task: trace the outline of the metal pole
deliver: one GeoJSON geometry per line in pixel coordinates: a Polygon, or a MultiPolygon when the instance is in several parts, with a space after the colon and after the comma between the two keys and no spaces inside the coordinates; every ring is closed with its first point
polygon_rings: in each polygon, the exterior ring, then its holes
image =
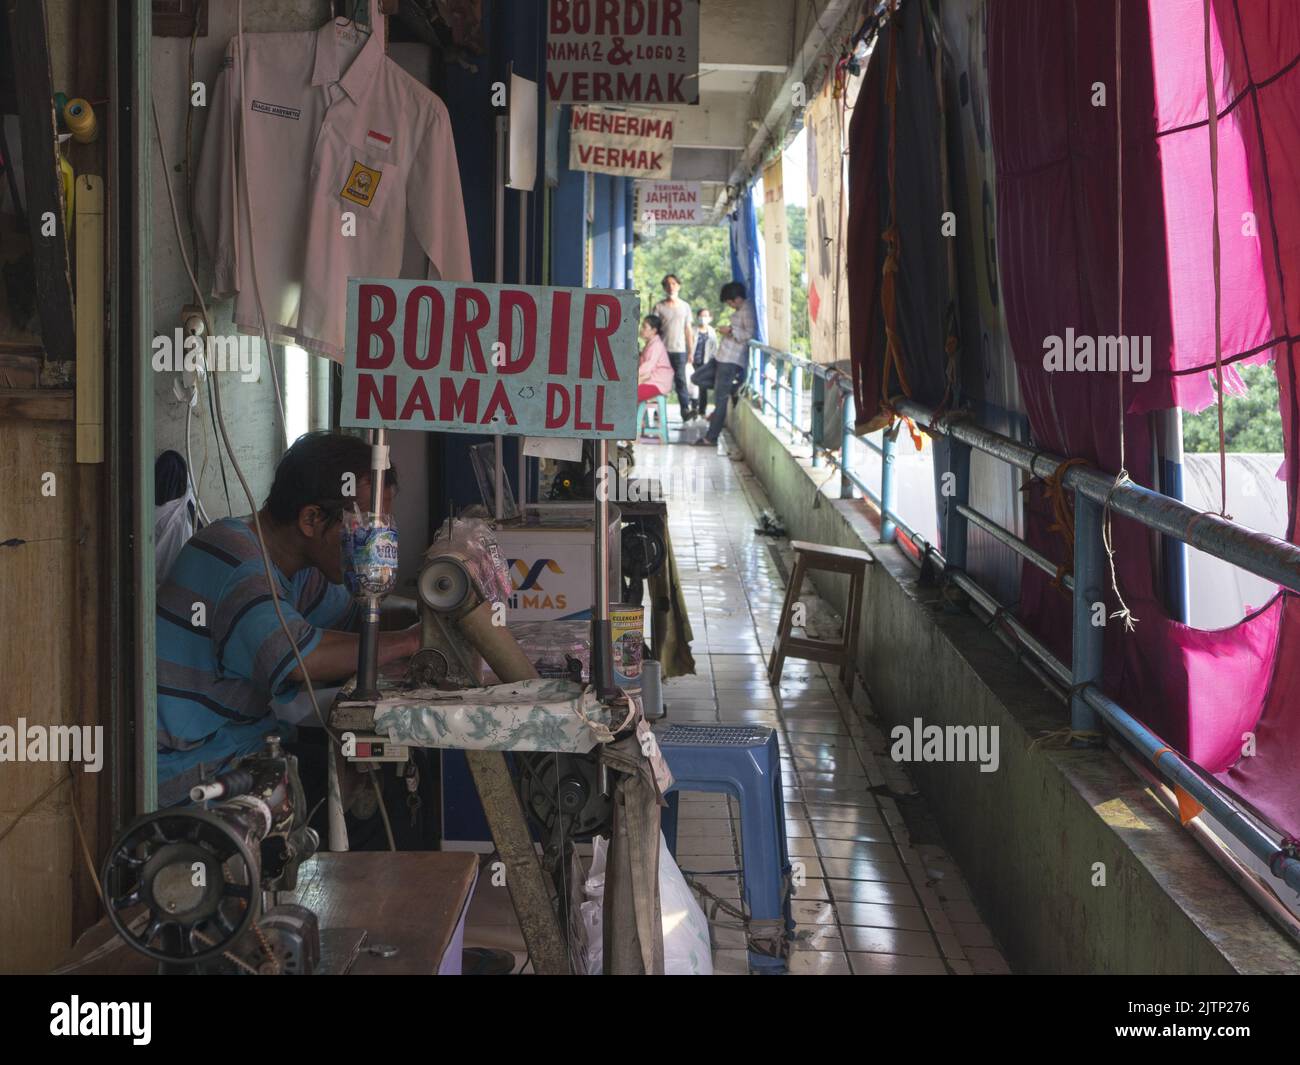
{"type": "MultiPolygon", "coordinates": [[[[363,614],[358,649],[358,668],[356,688],[353,697],[359,700],[378,699],[378,649],[380,618],[380,597],[370,596],[363,601],[363,614]]],[[[370,513],[377,519],[383,510],[385,472],[389,465],[386,428],[370,431],[372,448],[370,513]]]]}
{"type": "Polygon", "coordinates": [[[892,517],[896,508],[896,485],[895,452],[897,436],[901,421],[882,433],[881,459],[882,463],[881,482],[881,542],[894,542],[896,535],[896,527],[892,517]]]}
{"type": "Polygon", "coordinates": [[[776,426],[779,431],[782,419],[781,398],[781,380],[783,361],[782,356],[779,354],[774,356],[773,390],[772,405],[776,426]]]}
{"type": "Polygon", "coordinates": [[[812,384],[811,422],[812,450],[811,464],[814,468],[818,467],[820,459],[818,448],[821,443],[824,430],[824,422],[826,390],[824,377],[814,372],[812,384]]]}
{"type": "Polygon", "coordinates": [[[1103,543],[1102,538],[1102,507],[1076,490],[1074,528],[1075,532],[1072,661],[1071,728],[1077,731],[1098,731],[1099,718],[1083,697],[1080,685],[1101,681],[1105,618],[1103,543]]]}
{"type": "Polygon", "coordinates": [[[767,407],[767,370],[769,355],[767,351],[760,349],[759,366],[759,379],[760,411],[765,414],[767,407]]]}
{"type": "Polygon", "coordinates": [[[948,436],[948,472],[951,476],[947,484],[941,484],[941,497],[943,501],[943,552],[950,565],[963,570],[967,568],[967,522],[961,511],[963,505],[969,501],[971,446],[948,436]]]}
{"type": "MultiPolygon", "coordinates": [[[[1074,466],[1065,473],[1062,483],[1101,505],[1109,498],[1111,510],[1271,581],[1300,593],[1300,547],[1229,521],[1214,513],[1203,513],[1131,481],[1116,487],[1113,475],[1088,467],[1074,466]]],[[[954,423],[938,430],[1041,478],[1051,477],[1065,460],[1050,453],[1039,451],[998,434],[966,423],[954,423]]],[[[919,404],[903,399],[897,407],[924,427],[932,427],[933,411],[919,404]]]]}
{"type": "MultiPolygon", "coordinates": [[[[1183,500],[1183,426],[1181,409],[1176,407],[1171,410],[1156,413],[1160,430],[1157,435],[1161,445],[1158,451],[1159,483],[1162,493],[1174,499],[1183,500]]],[[[1187,624],[1189,616],[1187,558],[1186,544],[1165,535],[1161,541],[1166,606],[1174,620],[1187,624]]]]}
{"type": "Polygon", "coordinates": [[[799,412],[801,385],[801,370],[792,360],[790,366],[790,420],[793,441],[796,445],[799,441],[799,412]]]}
{"type": "MultiPolygon", "coordinates": [[[[496,119],[495,200],[495,216],[494,281],[498,284],[504,284],[505,201],[506,161],[508,130],[508,116],[499,114],[496,119]]],[[[494,438],[494,483],[495,487],[494,516],[498,522],[504,518],[503,467],[503,437],[498,433],[494,438]]]]}
{"type": "MultiPolygon", "coordinates": [[[[519,217],[519,239],[517,281],[520,285],[528,284],[527,240],[528,196],[527,191],[519,190],[518,195],[519,217]]],[[[527,459],[524,452],[523,441],[519,440],[517,444],[518,451],[516,497],[521,515],[523,506],[528,500],[527,459]]]]}
{"type": "Polygon", "coordinates": [[[610,560],[608,535],[609,517],[609,496],[613,486],[608,461],[608,441],[602,438],[597,441],[596,450],[594,536],[594,588],[592,619],[591,680],[601,699],[611,698],[618,693],[613,681],[612,657],[612,634],[609,616],[609,594],[610,560]]]}
{"type": "MultiPolygon", "coordinates": [[[[1023,540],[1010,533],[979,512],[963,504],[958,504],[956,508],[969,523],[981,529],[999,542],[1007,546],[1044,572],[1055,576],[1058,568],[1048,558],[1033,548],[1023,540]]],[[[1069,574],[1063,574],[1062,582],[1067,589],[1073,591],[1075,585],[1073,577],[1069,574]]]]}
{"type": "Polygon", "coordinates": [[[854,435],[852,429],[855,419],[855,400],[850,392],[841,390],[841,459],[840,463],[841,473],[840,497],[844,499],[852,499],[854,490],[850,475],[850,443],[854,435]]]}
{"type": "Polygon", "coordinates": [[[1278,877],[1295,890],[1300,891],[1300,861],[1280,851],[1278,843],[1264,833],[1220,792],[1203,779],[1187,761],[1093,685],[1080,693],[1096,715],[1102,717],[1147,758],[1168,779],[1180,786],[1199,803],[1235,838],[1240,841],[1278,877]]]}

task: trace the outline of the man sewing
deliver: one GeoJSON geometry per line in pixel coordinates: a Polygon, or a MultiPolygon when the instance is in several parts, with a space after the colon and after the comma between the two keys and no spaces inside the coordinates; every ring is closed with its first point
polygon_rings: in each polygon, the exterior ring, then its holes
{"type": "MultiPolygon", "coordinates": [[[[358,606],[342,585],[342,514],[355,503],[369,509],[371,447],[359,438],[336,433],[311,433],[300,438],[279,461],[269,495],[258,516],[272,566],[283,626],[277,613],[252,518],[225,518],[202,529],[182,549],[157,597],[158,803],[163,807],[186,801],[190,787],[259,748],[268,732],[291,738],[294,730],[279,721],[276,713],[295,698],[304,682],[301,658],[314,687],[335,684],[355,674],[358,658],[358,606]]],[[[419,624],[379,634],[379,665],[413,655],[420,647],[419,624]]],[[[323,756],[310,768],[299,759],[307,794],[323,793],[323,781],[307,780],[324,766],[323,756]]],[[[391,470],[385,479],[384,512],[390,514],[397,473],[391,470]]]]}

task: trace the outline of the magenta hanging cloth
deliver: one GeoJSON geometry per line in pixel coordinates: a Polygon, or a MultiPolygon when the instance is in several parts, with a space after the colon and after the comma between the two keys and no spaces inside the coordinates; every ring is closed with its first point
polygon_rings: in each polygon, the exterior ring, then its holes
{"type": "MultiPolygon", "coordinates": [[[[1133,481],[1153,486],[1150,431],[1145,412],[1177,404],[1203,406],[1212,399],[1205,371],[1214,366],[1213,277],[1209,225],[1211,211],[1200,0],[1156,0],[1122,4],[1124,315],[1118,322],[1114,8],[1102,3],[991,0],[988,10],[990,112],[998,174],[998,242],[1006,312],[1024,402],[1035,439],[1042,447],[1116,471],[1121,463],[1117,374],[1085,370],[1046,372],[1043,361],[1052,343],[1082,336],[1149,338],[1150,365],[1124,375],[1126,467],[1133,481]]],[[[1278,599],[1228,630],[1198,631],[1170,620],[1160,604],[1154,538],[1139,525],[1115,516],[1114,543],[1119,588],[1138,623],[1131,634],[1112,620],[1106,630],[1104,688],[1172,745],[1213,773],[1237,764],[1244,734],[1258,726],[1257,756],[1227,774],[1233,787],[1281,828],[1300,832],[1300,783],[1293,769],[1300,738],[1300,664],[1273,671],[1285,605],[1278,599]]],[[[1300,217],[1293,193],[1282,208],[1269,190],[1296,188],[1300,163],[1299,4],[1262,2],[1215,5],[1219,104],[1238,116],[1219,128],[1224,359],[1279,358],[1291,506],[1295,508],[1294,356],[1300,248],[1300,217]]],[[[1070,603],[1039,570],[1025,566],[1020,613],[1063,659],[1070,659],[1070,603]]],[[[1065,555],[1044,486],[1033,485],[1025,505],[1028,542],[1059,562],[1065,555]]]]}
{"type": "MultiPolygon", "coordinates": [[[[1215,0],[1211,28],[1217,102],[1224,360],[1274,361],[1280,388],[1289,512],[1287,539],[1297,542],[1297,348],[1300,343],[1300,128],[1300,6],[1292,0],[1215,0]]],[[[1255,756],[1240,758],[1219,777],[1273,824],[1296,837],[1300,828],[1300,600],[1286,592],[1271,609],[1280,615],[1281,632],[1263,711],[1253,729],[1255,756]]],[[[1198,87],[1180,85],[1172,69],[1190,64],[1190,58],[1170,63],[1171,76],[1159,78],[1161,126],[1175,131],[1164,138],[1167,203],[1182,203],[1193,195],[1193,181],[1208,189],[1207,168],[1195,164],[1196,143],[1208,154],[1205,102],[1204,75],[1198,87]],[[1175,107],[1173,99],[1182,98],[1186,107],[1175,107]]],[[[1208,336],[1213,337],[1213,279],[1203,267],[1199,275],[1190,267],[1174,277],[1175,290],[1189,293],[1176,319],[1176,363],[1180,395],[1188,383],[1191,401],[1214,398],[1203,388],[1205,359],[1196,357],[1197,338],[1207,330],[1204,303],[1209,309],[1208,336]]],[[[1151,0],[1152,22],[1162,52],[1192,52],[1188,23],[1195,22],[1200,40],[1195,49],[1203,69],[1202,4],[1193,0],[1151,0]]],[[[1191,204],[1186,205],[1187,235],[1195,229],[1191,204]]]]}

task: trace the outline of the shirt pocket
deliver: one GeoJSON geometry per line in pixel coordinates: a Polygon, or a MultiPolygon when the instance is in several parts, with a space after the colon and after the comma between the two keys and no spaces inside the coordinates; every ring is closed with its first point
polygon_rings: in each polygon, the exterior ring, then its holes
{"type": "Polygon", "coordinates": [[[348,142],[344,145],[335,178],[335,190],[342,210],[355,212],[359,225],[371,225],[382,223],[394,209],[394,205],[400,197],[400,177],[397,162],[380,152],[348,142]]]}

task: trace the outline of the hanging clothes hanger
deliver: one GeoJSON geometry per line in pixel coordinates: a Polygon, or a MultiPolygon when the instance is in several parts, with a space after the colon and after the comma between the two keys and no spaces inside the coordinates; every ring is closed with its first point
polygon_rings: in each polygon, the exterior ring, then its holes
{"type": "MultiPolygon", "coordinates": [[[[367,5],[367,0],[351,0],[351,15],[338,15],[340,5],[346,13],[350,0],[335,0],[332,8],[335,12],[335,24],[351,25],[354,30],[368,37],[371,33],[373,28],[370,24],[363,24],[358,21],[358,15],[362,12],[363,5],[367,5]]],[[[369,17],[373,18],[374,5],[369,5],[369,17]]]]}

